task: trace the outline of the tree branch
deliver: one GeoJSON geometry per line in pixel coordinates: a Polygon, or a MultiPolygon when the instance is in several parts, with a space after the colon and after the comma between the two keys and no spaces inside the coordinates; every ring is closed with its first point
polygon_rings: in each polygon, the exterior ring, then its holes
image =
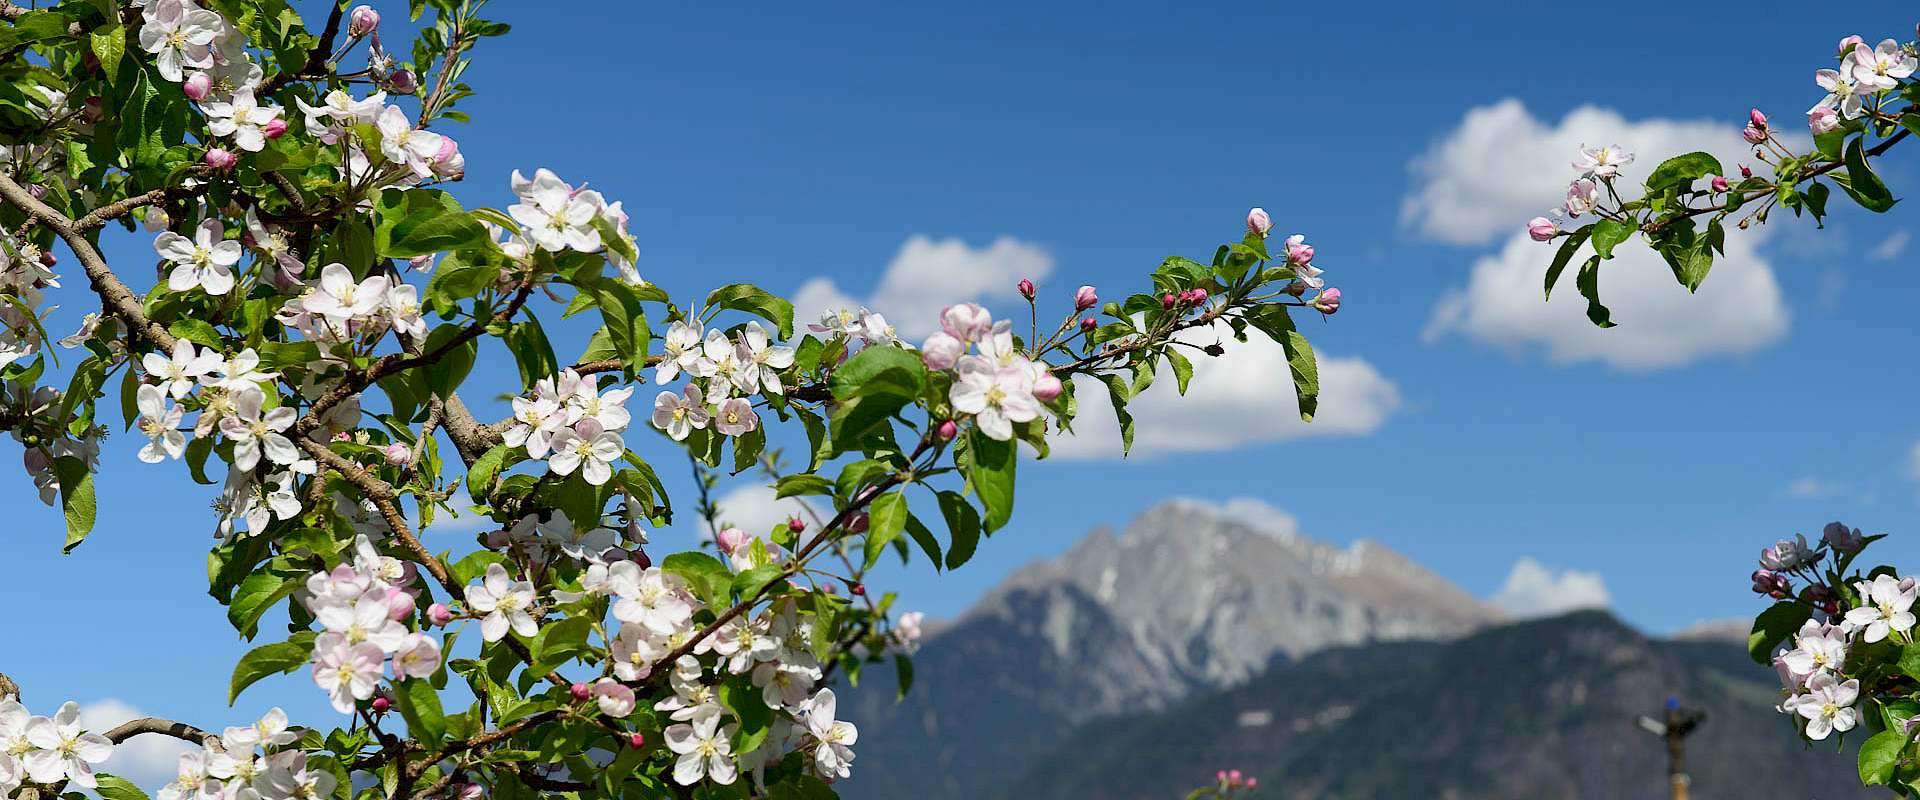
{"type": "Polygon", "coordinates": [[[8,175],[0,174],[0,198],[19,208],[51,229],[65,241],[77,256],[95,292],[102,298],[104,306],[133,330],[164,350],[172,349],[175,338],[165,328],[147,319],[141,302],[115,274],[75,222],[36,198],[8,175]]]}
{"type": "Polygon", "coordinates": [[[186,723],[154,717],[144,717],[126,722],[105,733],[104,736],[116,744],[120,744],[133,737],[144,734],[162,734],[197,744],[202,744],[216,736],[186,723]]]}

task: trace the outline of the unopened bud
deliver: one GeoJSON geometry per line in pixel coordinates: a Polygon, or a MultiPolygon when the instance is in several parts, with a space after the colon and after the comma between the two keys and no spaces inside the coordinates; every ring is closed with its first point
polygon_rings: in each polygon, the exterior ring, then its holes
{"type": "Polygon", "coordinates": [[[418,87],[418,80],[416,75],[412,70],[400,69],[392,73],[388,82],[389,88],[396,93],[405,95],[414,93],[418,87]]]}
{"type": "Polygon", "coordinates": [[[747,540],[745,532],[736,527],[729,527],[717,532],[715,539],[717,545],[722,552],[731,554],[737,551],[747,540]]]}
{"type": "Polygon", "coordinates": [[[645,570],[651,568],[652,562],[649,556],[643,549],[636,548],[629,554],[628,559],[634,562],[640,569],[645,570]]]}
{"type": "Polygon", "coordinates": [[[58,261],[57,255],[50,250],[42,250],[39,254],[39,261],[44,266],[50,268],[56,265],[58,261]]]}
{"type": "Polygon", "coordinates": [[[856,582],[849,585],[849,589],[850,593],[855,596],[864,596],[866,591],[863,583],[856,582]]]}
{"type": "Polygon", "coordinates": [[[1043,402],[1051,402],[1059,397],[1063,391],[1062,380],[1050,373],[1042,375],[1035,380],[1032,391],[1034,397],[1043,402]]]}
{"type": "Polygon", "coordinates": [[[378,714],[385,714],[391,707],[391,702],[386,696],[375,696],[371,702],[371,707],[374,712],[378,714]]]}
{"type": "Polygon", "coordinates": [[[1549,241],[1557,235],[1558,227],[1553,221],[1545,217],[1535,217],[1528,222],[1527,230],[1531,239],[1537,242],[1544,242],[1549,241]]]}
{"type": "Polygon", "coordinates": [[[957,436],[958,428],[957,423],[952,420],[945,420],[937,427],[937,435],[944,441],[950,441],[957,436]]]}
{"type": "Polygon", "coordinates": [[[412,463],[412,453],[410,448],[402,443],[394,442],[381,448],[384,457],[388,464],[394,466],[404,466],[412,463]]]}
{"type": "Polygon", "coordinates": [[[1742,164],[1738,168],[1743,179],[1753,177],[1753,172],[1749,166],[1742,164]]]}
{"type": "Polygon", "coordinates": [[[1017,285],[1018,290],[1023,297],[1029,300],[1033,300],[1036,293],[1036,288],[1034,284],[1031,280],[1022,278],[1017,285]]]}
{"type": "Polygon", "coordinates": [[[1075,298],[1076,302],[1076,310],[1085,310],[1097,306],[1099,302],[1095,287],[1088,285],[1083,285],[1076,292],[1075,298]]]}
{"type": "Polygon", "coordinates": [[[1097,328],[1097,321],[1092,317],[1085,317],[1080,322],[1080,327],[1082,331],[1090,333],[1097,328]]]}
{"type": "Polygon", "coordinates": [[[1272,223],[1269,215],[1263,208],[1255,207],[1248,212],[1246,224],[1249,235],[1267,236],[1272,228],[1272,223]]]}
{"type": "Polygon", "coordinates": [[[1331,316],[1339,310],[1341,303],[1341,290],[1337,288],[1328,288],[1320,293],[1312,303],[1313,307],[1325,315],[1331,316]]]}
{"type": "Polygon", "coordinates": [[[1196,288],[1190,291],[1190,302],[1196,305],[1205,304],[1210,296],[1208,291],[1203,288],[1196,288]]]}
{"type": "Polygon", "coordinates": [[[1742,132],[1743,137],[1748,143],[1757,145],[1761,144],[1768,140],[1769,134],[1765,128],[1749,125],[1744,128],[1742,132]]]}
{"type": "Polygon", "coordinates": [[[30,195],[37,199],[43,199],[47,192],[47,188],[45,184],[36,183],[30,184],[27,188],[30,195]]]}
{"type": "Polygon", "coordinates": [[[262,128],[263,135],[269,139],[276,139],[285,134],[288,129],[288,126],[285,120],[276,118],[267,122],[262,128]]]}
{"type": "Polygon", "coordinates": [[[205,99],[211,91],[211,79],[209,74],[204,72],[193,72],[182,84],[182,90],[188,98],[197,102],[205,99]]]}
{"type": "Polygon", "coordinates": [[[237,164],[237,155],[223,148],[216,147],[208,150],[203,159],[206,166],[215,170],[224,171],[230,169],[237,164]]]}
{"type": "Polygon", "coordinates": [[[435,626],[444,627],[452,621],[453,615],[451,611],[445,604],[435,602],[427,609],[427,619],[435,626]]]}
{"type": "Polygon", "coordinates": [[[853,533],[860,533],[864,532],[868,529],[870,522],[870,518],[869,514],[863,512],[855,515],[847,521],[846,526],[847,530],[853,533]]]}
{"type": "Polygon", "coordinates": [[[806,528],[805,522],[797,516],[791,516],[787,521],[788,529],[796,534],[804,532],[806,528]]]}
{"type": "Polygon", "coordinates": [[[380,14],[374,9],[367,5],[358,5],[350,11],[348,31],[349,35],[356,37],[366,36],[376,30],[381,20],[380,14]]]}
{"type": "Polygon", "coordinates": [[[646,738],[643,733],[635,732],[628,737],[628,743],[631,748],[636,749],[644,748],[646,742],[646,738]]]}
{"type": "Polygon", "coordinates": [[[583,683],[575,682],[570,687],[570,693],[576,701],[585,701],[590,698],[590,687],[583,683]]]}
{"type": "Polygon", "coordinates": [[[1176,303],[1177,299],[1175,295],[1171,293],[1166,293],[1161,299],[1163,309],[1171,310],[1176,303]]]}
{"type": "Polygon", "coordinates": [[[1727,192],[1730,188],[1730,184],[1724,176],[1715,175],[1710,178],[1710,187],[1716,192],[1727,192]]]}
{"type": "Polygon", "coordinates": [[[456,791],[457,797],[461,800],[480,800],[484,795],[484,790],[481,785],[474,783],[466,783],[460,785],[456,791]]]}

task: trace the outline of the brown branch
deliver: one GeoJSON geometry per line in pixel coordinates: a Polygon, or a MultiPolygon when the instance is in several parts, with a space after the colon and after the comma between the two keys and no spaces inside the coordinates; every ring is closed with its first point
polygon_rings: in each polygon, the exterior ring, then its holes
{"type": "Polygon", "coordinates": [[[326,76],[322,70],[326,68],[338,34],[346,6],[337,1],[328,3],[331,7],[330,15],[321,35],[313,48],[309,51],[307,60],[295,70],[280,72],[265,81],[257,94],[263,97],[270,95],[280,87],[295,79],[316,79],[326,76]]]}
{"type": "Polygon", "coordinates": [[[186,723],[154,717],[144,717],[126,722],[106,732],[104,736],[116,744],[120,744],[133,737],[144,734],[163,734],[199,745],[216,736],[186,723]]]}
{"type": "MultiPolygon", "coordinates": [[[[1652,234],[1676,222],[1704,214],[1726,209],[1726,202],[1696,209],[1691,208],[1684,212],[1658,221],[1651,221],[1639,227],[1643,233],[1652,234]]],[[[1802,173],[1792,181],[1793,186],[1836,170],[1845,165],[1843,160],[1832,160],[1802,173]]],[[[1866,158],[1878,157],[1909,135],[1910,131],[1903,127],[1896,133],[1863,153],[1866,158]]],[[[1770,195],[1775,189],[1770,188],[1743,191],[1742,195],[1770,195]]]]}
{"type": "Polygon", "coordinates": [[[334,452],[327,446],[305,435],[296,436],[294,440],[320,463],[339,473],[349,482],[366,493],[393,532],[394,537],[442,586],[452,598],[460,596],[459,589],[447,567],[425,547],[413,532],[404,513],[398,506],[398,495],[394,488],[359,465],[334,452]]]}
{"type": "Polygon", "coordinates": [[[65,241],[77,256],[94,290],[101,298],[105,307],[127,324],[130,329],[140,334],[164,350],[171,350],[175,339],[164,327],[147,319],[142,303],[115,274],[75,222],[33,196],[9,176],[0,173],[0,198],[19,208],[51,229],[65,241]]]}

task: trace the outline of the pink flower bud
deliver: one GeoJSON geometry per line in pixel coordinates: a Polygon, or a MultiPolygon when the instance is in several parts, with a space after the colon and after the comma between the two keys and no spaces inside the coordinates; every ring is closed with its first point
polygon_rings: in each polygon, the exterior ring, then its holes
{"type": "Polygon", "coordinates": [[[1100,304],[1100,295],[1090,286],[1082,286],[1079,290],[1073,293],[1073,311],[1084,311],[1100,304]]]}
{"type": "Polygon", "coordinates": [[[1033,297],[1033,282],[1024,278],[1020,278],[1020,296],[1032,301],[1033,297]]]}
{"type": "Polygon", "coordinates": [[[1341,304],[1341,290],[1337,288],[1328,288],[1321,292],[1311,303],[1312,307],[1324,314],[1330,316],[1338,312],[1341,304]]]}
{"type": "Polygon", "coordinates": [[[1257,787],[1258,783],[1257,778],[1249,777],[1245,779],[1245,784],[1248,789],[1253,789],[1257,787]]]}
{"type": "Polygon", "coordinates": [[[1248,212],[1246,223],[1248,235],[1258,235],[1265,238],[1273,226],[1269,215],[1263,208],[1255,207],[1248,212]]]}
{"type": "Polygon", "coordinates": [[[389,618],[396,621],[407,619],[412,615],[416,606],[416,599],[414,595],[398,587],[389,587],[387,597],[389,618]]]}
{"type": "Polygon", "coordinates": [[[1730,184],[1724,176],[1715,175],[1710,177],[1710,186],[1716,192],[1727,192],[1730,188],[1730,184]]]}
{"type": "Polygon", "coordinates": [[[182,83],[182,90],[188,98],[197,102],[205,99],[211,91],[211,79],[208,73],[202,72],[194,72],[182,83]]]}
{"type": "Polygon", "coordinates": [[[1287,264],[1313,264],[1313,245],[1303,243],[1287,248],[1287,264]]]}
{"type": "Polygon", "coordinates": [[[1750,110],[1750,124],[1754,127],[1765,129],[1768,124],[1768,116],[1756,107],[1750,110]]]}
{"type": "Polygon", "coordinates": [[[212,169],[224,171],[232,168],[237,162],[237,155],[223,148],[216,147],[208,150],[203,159],[204,163],[212,169]]]}
{"type": "Polygon", "coordinates": [[[1203,288],[1196,288],[1190,291],[1190,302],[1196,305],[1204,304],[1209,299],[1209,292],[1203,288]]]}
{"type": "Polygon", "coordinates": [[[1169,310],[1173,308],[1177,301],[1176,295],[1169,293],[1163,295],[1161,300],[1163,308],[1169,310]]]}
{"type": "Polygon", "coordinates": [[[1537,242],[1547,242],[1554,238],[1558,232],[1558,225],[1546,217],[1535,217],[1528,222],[1527,227],[1528,233],[1531,239],[1537,242]]]}
{"type": "Polygon", "coordinates": [[[1239,783],[1242,779],[1242,772],[1236,769],[1228,770],[1228,781],[1235,783],[1239,783]]]}
{"type": "Polygon", "coordinates": [[[1227,780],[1227,774],[1225,770],[1220,770],[1216,772],[1216,782],[1224,784],[1227,780]]]}
{"type": "Polygon", "coordinates": [[[58,263],[58,257],[52,250],[42,250],[39,255],[39,260],[42,265],[50,268],[54,266],[58,263]]]}
{"type": "Polygon", "coordinates": [[[1756,145],[1764,143],[1770,137],[1765,128],[1748,125],[1742,132],[1743,138],[1748,142],[1756,145]]]}
{"type": "Polygon", "coordinates": [[[1840,120],[1835,108],[1820,107],[1808,112],[1809,127],[1813,134],[1818,135],[1826,133],[1839,128],[1840,120]]]}
{"type": "Polygon", "coordinates": [[[429,272],[435,267],[434,254],[426,254],[409,258],[409,268],[414,271],[424,273],[429,272]]]}
{"type": "Polygon", "coordinates": [[[432,625],[443,627],[450,623],[453,618],[452,611],[445,605],[437,602],[430,605],[427,611],[427,618],[432,625]]]}
{"type": "Polygon", "coordinates": [[[480,800],[484,795],[484,790],[481,785],[473,783],[466,783],[459,786],[456,793],[460,800],[480,800]]]}
{"type": "Polygon", "coordinates": [[[387,463],[393,466],[404,466],[412,462],[412,453],[410,448],[402,443],[395,442],[382,447],[381,450],[387,463]]]}
{"type": "Polygon", "coordinates": [[[376,30],[381,20],[380,14],[370,6],[364,4],[354,7],[350,13],[348,30],[349,36],[360,37],[365,36],[376,30]]]}
{"type": "Polygon", "coordinates": [[[956,422],[952,420],[945,420],[937,427],[937,435],[944,441],[950,441],[957,436],[958,428],[956,422]]]}
{"type": "Polygon", "coordinates": [[[1035,380],[1032,391],[1034,397],[1043,402],[1051,402],[1058,398],[1063,392],[1063,385],[1059,378],[1050,373],[1045,373],[1035,380]]]}
{"type": "Polygon", "coordinates": [[[722,552],[729,554],[735,553],[745,544],[748,538],[744,531],[736,527],[729,527],[717,532],[715,539],[717,545],[722,552]]]}
{"type": "Polygon", "coordinates": [[[966,345],[958,339],[944,332],[939,332],[931,335],[922,345],[921,352],[923,362],[929,369],[940,371],[952,368],[964,352],[966,345]]]}
{"type": "Polygon", "coordinates": [[[629,688],[612,679],[603,678],[594,684],[592,691],[598,706],[602,713],[610,717],[619,718],[627,717],[635,710],[636,702],[634,692],[629,688]]]}
{"type": "Polygon", "coordinates": [[[863,583],[856,582],[849,585],[849,589],[850,593],[855,596],[864,596],[866,593],[863,583]]]}
{"type": "Polygon", "coordinates": [[[1097,321],[1092,317],[1085,317],[1080,322],[1080,327],[1083,332],[1093,332],[1097,327],[1097,321]]]}
{"type": "Polygon", "coordinates": [[[262,127],[262,131],[265,137],[269,139],[276,139],[285,134],[288,128],[288,126],[285,120],[276,118],[268,122],[262,127]]]}
{"type": "Polygon", "coordinates": [[[1863,37],[1856,35],[1852,35],[1844,38],[1838,43],[1838,53],[1843,55],[1851,51],[1853,47],[1864,43],[1863,37]]]}
{"type": "Polygon", "coordinates": [[[371,706],[372,710],[378,714],[385,714],[391,707],[391,702],[386,696],[377,696],[372,699],[371,706]]]}
{"type": "Polygon", "coordinates": [[[796,534],[803,533],[806,529],[806,524],[802,519],[797,516],[792,516],[787,519],[787,524],[790,531],[796,534]]]}
{"type": "Polygon", "coordinates": [[[1753,175],[1751,168],[1743,164],[1738,167],[1743,179],[1752,177],[1753,175]]]}
{"type": "Polygon", "coordinates": [[[628,558],[636,564],[640,569],[644,570],[652,567],[652,562],[649,556],[644,550],[637,548],[629,554],[628,558]]]}
{"type": "Polygon", "coordinates": [[[345,431],[335,432],[330,441],[337,442],[347,442],[352,441],[352,435],[345,431]]]}
{"type": "Polygon", "coordinates": [[[416,75],[413,71],[405,69],[395,70],[390,77],[388,83],[390,89],[395,93],[405,95],[414,93],[418,87],[418,80],[416,75]]]}
{"type": "Polygon", "coordinates": [[[629,746],[634,749],[639,749],[645,746],[646,739],[643,733],[635,732],[628,737],[629,746]]]}
{"type": "Polygon", "coordinates": [[[43,184],[36,183],[28,186],[28,191],[35,199],[43,199],[47,192],[47,187],[43,184]]]}
{"type": "Polygon", "coordinates": [[[941,324],[944,332],[964,343],[979,340],[991,333],[993,325],[990,313],[978,304],[964,303],[944,308],[941,313],[941,324]]]}
{"type": "Polygon", "coordinates": [[[570,687],[570,693],[576,701],[584,701],[590,698],[591,694],[591,690],[589,686],[583,683],[575,682],[570,687]]]}

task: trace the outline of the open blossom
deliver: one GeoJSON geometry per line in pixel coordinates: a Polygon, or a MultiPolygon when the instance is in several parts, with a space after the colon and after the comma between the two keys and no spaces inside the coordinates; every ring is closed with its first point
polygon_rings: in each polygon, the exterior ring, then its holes
{"type": "Polygon", "coordinates": [[[566,414],[556,400],[546,397],[514,397],[512,401],[513,413],[513,425],[504,434],[504,442],[510,446],[525,446],[530,458],[543,459],[548,454],[552,436],[565,426],[566,414]]]}
{"type": "Polygon", "coordinates": [[[224,240],[224,230],[219,220],[207,219],[201,223],[192,240],[170,231],[163,232],[155,239],[154,246],[157,253],[175,265],[168,274],[168,287],[180,293],[199,286],[210,295],[224,295],[235,286],[231,268],[238,262],[243,251],[241,242],[224,240]]]}
{"type": "Polygon", "coordinates": [[[1793,676],[1803,681],[1815,672],[1822,671],[1837,673],[1844,667],[1848,643],[1845,631],[1839,627],[1826,625],[1809,620],[1795,636],[1796,648],[1781,654],[1781,661],[1793,676]]]}
{"type": "Polygon", "coordinates": [[[1030,421],[1039,415],[1041,407],[1033,395],[1034,372],[1030,365],[1018,364],[997,367],[984,356],[967,356],[958,362],[956,379],[949,394],[956,412],[974,415],[979,428],[990,437],[1003,442],[1013,437],[1012,424],[1030,421]]]}
{"type": "Polygon", "coordinates": [[[1778,571],[1790,571],[1812,561],[1816,556],[1809,546],[1804,535],[1799,535],[1794,539],[1780,539],[1772,547],[1764,548],[1759,559],[1760,565],[1766,569],[1778,571]]]}
{"type": "Polygon", "coordinates": [[[334,145],[344,130],[355,124],[372,124],[377,121],[386,105],[384,92],[377,92],[362,100],[355,100],[346,92],[336,89],[326,95],[321,106],[312,106],[295,97],[296,104],[304,114],[307,129],[325,144],[334,145]]]}
{"type": "Polygon", "coordinates": [[[612,608],[613,615],[624,624],[644,628],[660,635],[672,634],[688,624],[695,610],[693,601],[684,591],[678,580],[656,567],[642,569],[628,560],[609,566],[609,581],[619,598],[612,608]]]}
{"type": "Polygon", "coordinates": [[[178,405],[168,405],[165,393],[157,386],[142,384],[136,392],[136,404],[141,415],[138,424],[140,431],[149,438],[149,442],[139,451],[138,457],[145,463],[158,463],[169,457],[179,459],[185,451],[185,436],[178,430],[183,417],[183,409],[178,405]]]}
{"type": "Polygon", "coordinates": [[[1841,522],[1836,521],[1828,524],[1823,530],[1823,539],[1827,545],[1837,552],[1844,553],[1851,553],[1859,550],[1865,545],[1859,528],[1850,529],[1841,522]]]}
{"type": "Polygon", "coordinates": [[[36,749],[24,755],[24,767],[35,783],[50,784],[65,780],[78,787],[91,789],[97,786],[92,767],[112,756],[113,744],[106,737],[85,731],[80,724],[78,704],[68,700],[52,718],[34,717],[26,724],[25,739],[36,749]]]}
{"type": "Polygon", "coordinates": [[[594,223],[600,212],[589,197],[581,196],[549,170],[540,168],[532,180],[527,180],[517,170],[513,173],[512,187],[522,201],[509,207],[507,212],[523,226],[526,236],[542,249],[556,251],[569,248],[583,252],[595,252],[602,248],[600,234],[594,223]]]}
{"type": "Polygon", "coordinates": [[[585,418],[571,428],[562,428],[555,433],[551,441],[552,453],[548,459],[549,468],[556,474],[566,477],[578,469],[587,482],[595,486],[604,485],[612,476],[611,464],[625,454],[624,440],[619,434],[607,430],[594,418],[585,418]]]}
{"type": "Polygon", "coordinates": [[[235,399],[235,412],[220,421],[221,433],[234,442],[234,466],[241,470],[252,470],[263,453],[273,464],[291,464],[299,460],[299,452],[290,439],[283,433],[295,423],[297,412],[289,406],[280,406],[263,413],[264,392],[241,392],[235,399]]]}
{"type": "Polygon", "coordinates": [[[685,440],[693,429],[707,427],[708,414],[702,392],[696,385],[688,384],[679,395],[671,391],[662,391],[656,397],[651,423],[677,441],[685,440]]]}
{"type": "Polygon", "coordinates": [[[309,767],[307,753],[299,750],[289,750],[273,754],[267,758],[267,766],[254,781],[255,792],[262,798],[301,800],[314,800],[331,797],[338,784],[338,779],[326,769],[309,767]]]}
{"type": "Polygon", "coordinates": [[[398,676],[424,679],[431,677],[439,668],[441,661],[441,652],[439,644],[433,637],[420,633],[413,633],[408,635],[393,656],[394,671],[398,676]]]}
{"type": "Polygon", "coordinates": [[[920,352],[923,362],[929,369],[938,370],[951,369],[965,351],[967,345],[953,336],[944,332],[937,332],[928,337],[922,345],[920,352]]]}
{"type": "Polygon", "coordinates": [[[1850,630],[1863,631],[1863,639],[1870,644],[1888,638],[1889,633],[1910,633],[1916,622],[1916,616],[1912,613],[1911,608],[1920,592],[1911,580],[1901,580],[1882,573],[1869,582],[1863,581],[1856,584],[1856,589],[1862,600],[1862,605],[1847,611],[1842,623],[1850,630]]]}
{"type": "Polygon", "coordinates": [[[348,644],[345,637],[335,637],[323,642],[316,641],[315,659],[312,670],[316,686],[327,692],[333,708],[342,713],[352,713],[356,701],[370,698],[382,676],[384,656],[380,648],[370,643],[348,644]]]}
{"type": "Polygon", "coordinates": [[[140,44],[144,50],[157,56],[156,65],[162,77],[173,82],[183,81],[184,67],[205,68],[213,64],[212,43],[225,27],[225,23],[217,14],[184,2],[154,2],[146,9],[139,33],[140,44]]]}
{"type": "Polygon", "coordinates": [[[1845,732],[1855,727],[1858,721],[1858,712],[1854,707],[1859,695],[1859,681],[1853,678],[1842,682],[1829,673],[1821,672],[1814,675],[1807,683],[1808,693],[1795,699],[1793,710],[1806,720],[1806,735],[1810,740],[1823,740],[1834,731],[1845,732]]]}
{"type": "Polygon", "coordinates": [[[1581,178],[1571,183],[1568,188],[1564,209],[1568,216],[1577,218],[1583,214],[1593,211],[1597,206],[1599,198],[1598,193],[1599,188],[1596,182],[1587,178],[1581,178]]]}
{"type": "Polygon", "coordinates": [[[784,390],[778,371],[793,366],[795,348],[771,344],[768,334],[757,322],[748,322],[741,331],[737,355],[740,365],[736,384],[743,392],[750,393],[761,387],[769,395],[780,395],[784,390]]]}
{"type": "Polygon", "coordinates": [[[491,642],[504,638],[509,629],[523,636],[532,637],[538,633],[538,625],[530,613],[536,594],[531,582],[511,580],[504,567],[497,563],[489,565],[481,585],[467,587],[465,591],[467,605],[486,615],[482,620],[483,640],[491,642]]]}
{"type": "Polygon", "coordinates": [[[387,106],[380,113],[375,124],[381,135],[381,152],[390,162],[407,166],[420,179],[434,175],[434,167],[444,145],[443,137],[436,133],[415,128],[398,106],[387,106]]]}
{"type": "Polygon", "coordinates": [[[741,436],[758,428],[759,419],[750,402],[744,398],[731,398],[719,403],[711,420],[715,431],[726,436],[741,436]]]}
{"type": "Polygon", "coordinates": [[[1870,51],[1864,43],[1856,44],[1850,54],[1851,75],[1860,86],[1872,91],[1891,89],[1898,86],[1898,81],[1913,75],[1920,62],[1905,50],[1897,40],[1889,38],[1882,41],[1870,51]]]}
{"type": "Polygon", "coordinates": [[[591,692],[600,711],[609,717],[622,718],[629,716],[635,709],[637,704],[634,692],[629,688],[614,680],[603,678],[592,686],[591,692]]]}
{"type": "Polygon", "coordinates": [[[675,380],[683,370],[690,371],[700,357],[701,334],[698,327],[682,321],[677,321],[671,324],[663,340],[663,355],[656,368],[655,383],[664,384],[675,380]]]}
{"type": "Polygon", "coordinates": [[[587,419],[594,419],[606,431],[619,431],[625,429],[631,421],[631,414],[624,405],[634,392],[634,387],[620,387],[601,393],[591,380],[581,380],[574,392],[566,396],[567,419],[574,423],[587,419]]]}
{"type": "Polygon", "coordinates": [[[674,780],[682,785],[691,785],[705,778],[719,785],[731,785],[737,778],[737,767],[732,757],[730,739],[736,725],[720,726],[718,714],[696,717],[692,723],[681,723],[670,726],[663,732],[669,750],[679,755],[673,773],[674,780]]]}
{"type": "Polygon", "coordinates": [[[1617,145],[1589,148],[1584,146],[1580,148],[1581,157],[1571,165],[1584,175],[1599,178],[1605,178],[1618,175],[1620,168],[1633,162],[1635,156],[1617,145]]]}
{"type": "Polygon", "coordinates": [[[1863,113],[1865,96],[1851,76],[1834,69],[1822,69],[1816,71],[1815,79],[1820,88],[1827,90],[1828,94],[1809,112],[1810,116],[1815,112],[1823,109],[1836,110],[1843,119],[1854,119],[1863,113]]]}
{"type": "Polygon", "coordinates": [[[857,742],[857,729],[852,723],[836,720],[837,698],[832,689],[822,689],[809,703],[805,714],[808,731],[820,742],[813,755],[816,768],[822,776],[830,778],[847,778],[850,774],[850,763],[855,757],[850,747],[857,742]]]}
{"type": "Polygon", "coordinates": [[[322,315],[335,327],[343,328],[350,322],[370,315],[382,304],[389,287],[389,278],[381,275],[371,276],[357,283],[348,269],[343,264],[333,263],[323,267],[320,278],[320,285],[301,301],[303,308],[310,313],[322,315]]]}
{"type": "Polygon", "coordinates": [[[741,360],[738,348],[719,330],[709,331],[701,347],[701,356],[690,371],[698,376],[713,379],[708,388],[715,399],[722,399],[729,395],[732,387],[739,384],[744,364],[741,360]]]}
{"type": "Polygon", "coordinates": [[[381,317],[399,334],[419,340],[426,338],[427,329],[418,298],[418,288],[405,283],[394,282],[383,295],[378,311],[381,317]]]}
{"type": "Polygon", "coordinates": [[[264,148],[266,139],[273,135],[271,128],[280,116],[282,109],[275,106],[262,106],[257,103],[251,89],[240,89],[228,101],[207,101],[202,108],[208,119],[209,132],[218,137],[232,137],[237,147],[250,152],[259,152],[264,148]]]}
{"type": "Polygon", "coordinates": [[[1297,280],[1305,287],[1318,290],[1324,286],[1323,271],[1312,264],[1316,252],[1313,246],[1306,243],[1304,234],[1293,234],[1284,241],[1285,258],[1289,266],[1294,272],[1297,280]]]}
{"type": "Polygon", "coordinates": [[[381,650],[382,656],[396,651],[406,642],[407,632],[405,627],[391,618],[389,605],[384,592],[369,592],[351,602],[318,606],[315,612],[316,619],[328,633],[340,636],[348,645],[372,644],[381,650]]]}
{"type": "Polygon", "coordinates": [[[196,380],[216,369],[222,362],[220,354],[211,348],[197,351],[194,343],[184,338],[177,338],[169,356],[158,353],[148,353],[142,356],[142,364],[148,376],[158,381],[157,387],[176,399],[186,397],[191,391],[196,380]]]}

